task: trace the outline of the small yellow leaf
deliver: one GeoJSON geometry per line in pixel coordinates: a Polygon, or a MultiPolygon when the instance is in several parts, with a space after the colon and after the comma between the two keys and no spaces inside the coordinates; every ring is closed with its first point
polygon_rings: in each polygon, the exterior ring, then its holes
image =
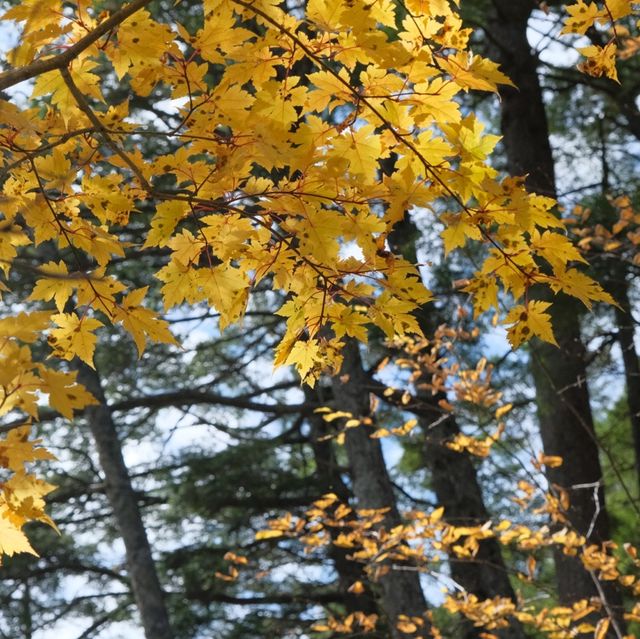
{"type": "Polygon", "coordinates": [[[505,405],[498,408],[495,412],[495,419],[499,419],[503,416],[509,412],[510,412],[513,407],[513,403],[509,403],[505,405]]]}
{"type": "Polygon", "coordinates": [[[279,530],[263,530],[257,532],[255,536],[256,541],[268,539],[278,538],[284,536],[284,532],[279,530]]]}
{"type": "Polygon", "coordinates": [[[556,456],[540,455],[539,461],[546,466],[550,468],[556,468],[562,466],[563,460],[561,456],[556,456]]]}
{"type": "Polygon", "coordinates": [[[594,633],[594,639],[604,639],[607,634],[609,628],[610,622],[610,618],[604,618],[599,620],[596,626],[594,633]]]}
{"type": "Polygon", "coordinates": [[[91,332],[99,327],[103,326],[102,322],[90,317],[79,318],[75,313],[57,313],[50,318],[60,327],[50,331],[48,341],[55,356],[70,361],[75,355],[94,369],[93,356],[96,344],[97,337],[91,332]]]}
{"type": "Polygon", "coordinates": [[[0,553],[11,556],[17,553],[27,553],[38,556],[30,544],[25,534],[18,528],[11,523],[6,517],[7,510],[5,507],[0,514],[0,553]]]}

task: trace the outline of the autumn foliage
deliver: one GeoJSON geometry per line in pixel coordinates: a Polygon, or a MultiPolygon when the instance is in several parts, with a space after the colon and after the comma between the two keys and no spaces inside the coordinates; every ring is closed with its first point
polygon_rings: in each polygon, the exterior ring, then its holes
{"type": "MultiPolygon", "coordinates": [[[[1,18],[20,28],[19,44],[6,57],[10,69],[0,75],[0,87],[7,92],[23,81],[29,98],[0,100],[1,199],[0,258],[2,295],[0,413],[14,421],[0,445],[0,462],[6,470],[0,497],[0,549],[5,555],[33,551],[22,527],[32,519],[54,525],[44,511],[44,496],[54,488],[30,473],[31,463],[53,458],[40,441],[29,439],[29,427],[46,405],[67,419],[97,401],[77,380],[80,361],[92,368],[97,340],[106,325],[122,326],[141,355],[149,342],[179,344],[153,300],[160,300],[166,314],[199,304],[217,311],[220,329],[242,321],[255,289],[276,291],[284,301],[277,311],[287,328],[273,355],[274,366],[293,366],[304,385],[340,370],[347,340],[366,342],[373,326],[402,357],[395,363],[416,377],[431,369],[430,392],[444,392],[489,411],[494,429],[483,440],[462,435],[448,443],[452,449],[486,457],[503,431],[501,419],[510,409],[491,388],[489,367],[482,361],[469,371],[440,360],[453,341],[465,338],[455,328],[424,336],[415,312],[434,298],[423,285],[418,265],[392,252],[388,239],[407,212],[425,210],[439,231],[445,254],[482,245],[474,275],[457,284],[471,299],[475,319],[487,314],[506,327],[514,349],[534,338],[556,344],[549,310],[557,294],[573,296],[591,310],[593,304],[616,302],[586,271],[585,246],[622,240],[610,250],[637,243],[637,216],[627,200],[617,200],[621,219],[612,230],[582,228],[575,242],[551,197],[526,191],[523,177],[503,177],[488,160],[500,138],[486,133],[479,116],[461,110],[459,97],[469,92],[495,92],[512,82],[495,63],[470,51],[471,29],[463,25],[456,3],[445,0],[372,1],[310,0],[303,9],[287,12],[273,0],[204,0],[197,28],[156,20],[145,6],[149,0],[135,0],[112,12],[99,10],[100,3],[63,3],[59,0],[28,0],[11,7],[1,18]],[[156,90],[178,105],[180,124],[172,129],[155,128],[130,104],[156,90]],[[163,257],[152,286],[133,288],[115,273],[117,264],[144,262],[147,256],[163,257]],[[143,158],[140,148],[147,140],[179,140],[178,151],[143,158]],[[105,99],[111,84],[126,81],[132,93],[118,104],[105,99]],[[35,273],[35,285],[26,291],[20,276],[35,273]]],[[[337,539],[374,573],[393,560],[427,570],[447,555],[472,556],[480,540],[491,537],[531,554],[525,577],[535,579],[537,548],[554,545],[637,594],[635,550],[629,547],[625,573],[606,552],[570,531],[530,530],[505,520],[467,529],[445,523],[441,510],[409,513],[405,525],[381,539],[374,524],[380,512],[354,513],[329,493],[310,507],[305,519],[274,519],[258,538],[297,538],[312,551],[337,539]]],[[[638,37],[618,24],[636,9],[632,1],[583,2],[567,7],[565,33],[579,35],[594,27],[611,36],[599,46],[581,47],[583,71],[617,80],[615,55],[632,55],[638,37]]],[[[610,622],[578,624],[599,606],[591,602],[543,613],[505,601],[482,601],[463,595],[448,598],[444,604],[492,632],[515,619],[553,637],[565,637],[571,623],[605,637],[610,622]]],[[[563,526],[563,504],[534,486],[521,485],[521,507],[534,505],[563,526]]],[[[330,619],[316,626],[318,632],[374,628],[376,620],[363,613],[348,620],[330,619]]],[[[363,426],[354,416],[327,410],[318,414],[351,428],[363,426]]],[[[398,621],[401,632],[411,636],[425,619],[407,618],[398,621]]],[[[405,435],[416,424],[408,422],[372,436],[405,435]]],[[[563,460],[541,457],[536,464],[559,464],[563,460]]],[[[629,618],[640,619],[637,605],[629,618]]]]}

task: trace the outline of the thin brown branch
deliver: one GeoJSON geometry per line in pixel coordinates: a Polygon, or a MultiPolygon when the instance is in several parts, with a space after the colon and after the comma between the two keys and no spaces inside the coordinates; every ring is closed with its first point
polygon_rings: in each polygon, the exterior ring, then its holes
{"type": "Polygon", "coordinates": [[[84,113],[100,134],[106,144],[129,168],[139,181],[141,186],[147,191],[151,191],[151,186],[140,170],[136,165],[111,137],[106,128],[93,111],[83,94],[75,83],[68,68],[63,66],[59,70],[69,90],[73,96],[79,108],[84,113]]]}
{"type": "Polygon", "coordinates": [[[152,0],[133,0],[130,4],[117,11],[80,40],[61,53],[49,58],[37,60],[27,65],[1,73],[0,78],[0,91],[26,80],[36,77],[42,74],[53,70],[65,68],[81,53],[103,36],[111,31],[129,17],[149,3],[152,0]]]}

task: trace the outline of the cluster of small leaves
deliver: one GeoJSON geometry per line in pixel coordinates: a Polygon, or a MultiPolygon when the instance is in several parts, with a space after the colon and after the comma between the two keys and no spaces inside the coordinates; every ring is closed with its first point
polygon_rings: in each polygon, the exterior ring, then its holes
{"type": "Polygon", "coordinates": [[[605,44],[594,44],[577,49],[585,59],[577,66],[582,72],[595,77],[606,77],[618,82],[616,63],[617,58],[625,59],[635,54],[640,43],[640,10],[638,2],[634,0],[603,0],[599,2],[587,2],[579,1],[566,7],[567,14],[561,34],[585,35],[589,30],[603,29],[609,36],[605,44]],[[624,19],[629,19],[636,25],[633,31],[617,22],[624,19]]]}
{"type": "MultiPolygon", "coordinates": [[[[602,582],[616,582],[635,599],[640,593],[640,565],[635,548],[627,543],[621,550],[615,543],[594,544],[573,529],[568,514],[570,507],[570,494],[556,485],[547,490],[531,475],[531,481],[520,480],[510,499],[522,512],[522,521],[500,520],[460,524],[447,521],[447,512],[441,507],[428,511],[415,510],[404,513],[404,523],[387,529],[388,509],[355,509],[344,503],[334,494],[326,494],[302,515],[287,514],[267,522],[267,527],[256,534],[256,540],[287,544],[295,541],[303,545],[306,553],[313,553],[332,545],[348,552],[349,559],[362,563],[372,584],[392,570],[416,570],[426,575],[447,593],[443,608],[451,614],[462,615],[480,629],[486,638],[498,637],[500,631],[516,621],[552,639],[568,639],[582,633],[599,638],[605,637],[614,620],[609,609],[598,600],[580,600],[569,606],[556,606],[547,593],[530,588],[538,580],[549,549],[553,548],[580,560],[587,571],[602,582]],[[475,562],[483,541],[493,538],[516,554],[520,568],[516,576],[524,585],[515,600],[500,597],[484,600],[457,587],[448,577],[443,578],[442,566],[445,561],[475,562]]],[[[475,368],[466,369],[454,359],[456,342],[477,339],[477,330],[440,326],[432,341],[396,338],[394,346],[399,354],[392,363],[409,371],[408,387],[419,393],[448,396],[439,403],[444,419],[467,403],[489,412],[498,424],[497,431],[481,439],[460,433],[441,443],[456,451],[487,458],[504,429],[503,419],[513,406],[503,403],[501,393],[492,388],[490,367],[482,359],[475,368]]],[[[397,427],[375,427],[375,416],[357,419],[346,411],[319,409],[327,422],[342,424],[336,439],[341,443],[348,428],[366,428],[370,437],[411,436],[417,420],[412,419],[397,427]]],[[[378,620],[369,615],[352,613],[344,617],[331,616],[313,625],[315,631],[346,634],[371,628],[378,620]]],[[[389,387],[381,395],[409,411],[417,400],[411,392],[389,387]]],[[[396,619],[398,630],[408,636],[422,633],[427,616],[396,619]]],[[[563,465],[562,457],[540,454],[528,462],[538,472],[563,465]]],[[[441,636],[437,625],[430,616],[427,624],[433,636],[441,636]]],[[[349,588],[353,594],[362,594],[365,590],[359,581],[349,588]]],[[[624,615],[629,622],[637,619],[637,607],[624,615]]],[[[392,364],[386,361],[380,367],[392,364]]]]}
{"type": "MultiPolygon", "coordinates": [[[[306,552],[312,553],[331,544],[348,551],[350,558],[365,565],[369,579],[374,583],[391,570],[417,570],[430,577],[448,593],[443,606],[449,612],[463,615],[484,631],[500,630],[516,620],[552,639],[568,639],[582,633],[589,633],[596,637],[605,637],[612,620],[607,609],[597,600],[579,600],[569,606],[550,606],[547,597],[538,593],[530,599],[519,597],[517,601],[505,598],[483,600],[467,592],[461,593],[452,585],[450,579],[442,579],[441,564],[448,556],[458,561],[474,561],[483,540],[494,538],[502,545],[512,547],[524,555],[523,570],[516,576],[524,583],[533,583],[539,571],[536,554],[553,547],[579,559],[587,570],[602,581],[616,581],[635,598],[640,594],[640,562],[635,548],[627,543],[621,550],[612,541],[601,545],[592,544],[567,526],[553,530],[545,525],[535,528],[505,520],[496,523],[489,521],[476,525],[457,526],[447,522],[445,510],[440,507],[429,512],[413,511],[405,513],[404,523],[386,531],[383,525],[388,509],[354,510],[340,501],[335,494],[327,494],[313,504],[302,517],[294,517],[289,513],[268,522],[268,528],[257,533],[256,540],[296,540],[304,545],[306,552]]],[[[549,514],[558,522],[566,522],[567,496],[546,493],[526,482],[520,482],[516,501],[525,509],[536,503],[534,514],[549,514]]],[[[375,624],[376,618],[355,616],[342,619],[331,618],[314,626],[315,630],[348,633],[358,626],[375,624]]],[[[398,628],[409,636],[425,624],[422,618],[398,619],[398,628]]],[[[624,616],[629,621],[638,620],[638,605],[624,616]]],[[[364,590],[358,582],[352,585],[350,592],[360,595],[364,590]]],[[[558,465],[558,459],[547,460],[552,465],[558,465]]]]}
{"type": "Polygon", "coordinates": [[[580,206],[574,208],[571,218],[567,220],[571,232],[577,239],[577,246],[585,255],[597,253],[614,255],[621,261],[640,266],[640,215],[628,196],[622,195],[611,200],[611,204],[618,218],[610,224],[592,223],[590,219],[592,213],[591,209],[580,206]]]}
{"type": "MultiPolygon", "coordinates": [[[[405,336],[390,340],[386,345],[398,356],[386,358],[376,366],[378,374],[392,366],[409,373],[405,389],[387,386],[381,394],[385,400],[401,409],[410,411],[421,404],[421,396],[441,396],[436,405],[442,414],[441,419],[447,419],[454,411],[460,414],[464,406],[470,406],[487,414],[488,422],[495,420],[497,425],[495,432],[481,438],[460,433],[455,438],[442,443],[452,450],[465,451],[479,457],[488,457],[492,446],[499,439],[505,428],[502,418],[511,410],[512,404],[502,402],[503,394],[491,385],[493,368],[483,356],[472,369],[464,364],[456,357],[455,348],[458,341],[476,341],[480,331],[476,328],[469,331],[461,327],[452,328],[441,324],[430,339],[405,336]]],[[[332,439],[339,445],[344,445],[347,429],[362,427],[371,429],[370,438],[375,439],[410,435],[419,422],[414,418],[407,419],[402,425],[388,428],[375,423],[375,414],[380,406],[380,401],[374,397],[371,403],[372,416],[357,417],[346,411],[322,407],[315,410],[332,428],[330,433],[321,437],[321,441],[332,439]]]]}

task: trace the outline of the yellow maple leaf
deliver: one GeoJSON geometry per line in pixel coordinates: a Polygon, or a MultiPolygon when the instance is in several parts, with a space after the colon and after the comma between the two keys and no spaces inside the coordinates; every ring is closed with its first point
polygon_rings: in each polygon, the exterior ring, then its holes
{"type": "Polygon", "coordinates": [[[153,246],[158,246],[162,247],[167,245],[179,221],[189,213],[190,208],[187,202],[177,201],[166,201],[157,205],[155,214],[151,223],[151,227],[144,244],[142,248],[147,248],[153,246]]]}
{"type": "Polygon", "coordinates": [[[168,264],[157,272],[155,277],[164,283],[161,289],[165,310],[180,304],[185,300],[190,303],[196,302],[198,298],[197,294],[198,290],[198,272],[197,270],[183,264],[179,260],[173,259],[168,264]]]}
{"type": "Polygon", "coordinates": [[[498,91],[498,85],[502,84],[516,87],[513,83],[504,73],[500,71],[497,64],[489,60],[465,51],[461,51],[438,60],[440,65],[450,74],[454,82],[465,90],[473,89],[496,92],[498,91]]]}
{"type": "Polygon", "coordinates": [[[211,268],[199,269],[198,274],[198,284],[201,288],[205,298],[220,314],[219,324],[221,329],[239,320],[244,313],[247,303],[250,284],[245,272],[228,264],[222,264],[211,268]]]}
{"type": "Polygon", "coordinates": [[[617,45],[612,41],[602,47],[594,45],[577,49],[586,59],[577,66],[580,70],[594,77],[598,77],[605,76],[619,83],[616,66],[617,45]]]}
{"type": "Polygon", "coordinates": [[[482,236],[480,230],[477,225],[472,222],[469,215],[464,213],[446,213],[441,216],[441,220],[446,224],[446,228],[442,231],[441,236],[444,242],[445,256],[455,249],[465,246],[467,239],[481,240],[482,236]]]}
{"type": "Polygon", "coordinates": [[[41,446],[39,446],[41,440],[28,440],[29,433],[31,428],[29,423],[10,430],[5,439],[0,440],[0,458],[4,467],[17,472],[23,470],[24,464],[28,462],[39,460],[51,460],[56,458],[50,452],[41,446]]]}
{"type": "Polygon", "coordinates": [[[148,290],[148,286],[133,291],[124,297],[121,303],[115,307],[114,320],[122,323],[123,327],[130,333],[134,340],[140,357],[143,353],[147,338],[157,342],[177,345],[177,341],[172,334],[166,321],[158,318],[155,312],[141,306],[143,300],[148,290]]]}
{"type": "Polygon", "coordinates": [[[40,338],[43,330],[49,325],[50,319],[50,312],[46,311],[37,311],[29,313],[21,312],[15,315],[0,319],[0,336],[4,338],[13,338],[28,343],[33,342],[40,338]]]}
{"type": "Polygon", "coordinates": [[[611,16],[614,21],[625,17],[633,13],[633,8],[632,4],[635,0],[606,0],[606,7],[611,16]]]}
{"type": "MultiPolygon", "coordinates": [[[[119,80],[128,72],[135,73],[146,68],[153,70],[162,65],[161,59],[166,47],[173,42],[173,35],[169,27],[152,19],[150,13],[143,9],[137,12],[122,23],[117,31],[118,47],[110,52],[110,58],[119,80]]],[[[154,84],[160,78],[156,78],[154,84]]]]}
{"type": "Polygon", "coordinates": [[[594,1],[588,4],[580,0],[575,4],[567,7],[567,12],[570,16],[566,18],[561,34],[566,34],[573,33],[583,35],[594,23],[597,18],[601,15],[600,10],[594,1]]]}
{"type": "Polygon", "coordinates": [[[330,318],[332,327],[336,337],[340,338],[346,335],[354,337],[360,341],[366,344],[368,336],[366,326],[370,319],[364,314],[351,307],[340,305],[332,305],[327,312],[328,317],[330,318]]]}
{"type": "Polygon", "coordinates": [[[562,291],[569,295],[578,298],[587,308],[591,309],[593,301],[599,301],[608,304],[616,305],[615,301],[597,282],[587,275],[575,269],[569,269],[559,268],[554,271],[555,277],[549,279],[549,285],[555,292],[562,291]]]}
{"type": "Polygon", "coordinates": [[[508,328],[508,339],[513,348],[516,348],[536,335],[542,340],[558,346],[553,333],[550,315],[545,312],[551,305],[550,303],[541,301],[531,301],[526,305],[518,305],[512,308],[507,315],[503,323],[513,325],[508,328]]]}
{"type": "Polygon", "coordinates": [[[68,269],[62,260],[57,263],[51,262],[43,265],[38,271],[45,276],[37,280],[36,285],[27,300],[39,300],[48,301],[53,299],[59,312],[62,312],[66,303],[73,293],[77,281],[73,278],[69,277],[68,269]]]}
{"type": "Polygon", "coordinates": [[[37,557],[38,555],[29,542],[25,534],[7,518],[8,510],[6,506],[0,506],[0,554],[5,554],[8,556],[12,556],[17,553],[28,553],[37,557]]]}
{"type": "Polygon", "coordinates": [[[55,489],[54,485],[50,484],[23,470],[18,470],[3,486],[3,495],[7,504],[17,518],[27,521],[37,520],[56,528],[50,517],[44,511],[46,504],[44,497],[55,489]]]}
{"type": "Polygon", "coordinates": [[[541,234],[536,230],[534,230],[531,239],[531,247],[556,269],[564,267],[569,261],[578,261],[586,264],[586,261],[576,247],[566,236],[556,232],[546,231],[541,234]]]}
{"type": "MultiPolygon", "coordinates": [[[[35,83],[31,97],[34,98],[50,94],[52,104],[58,108],[63,118],[68,119],[78,111],[75,99],[58,70],[54,70],[38,76],[35,83]]],[[[92,72],[100,65],[86,57],[79,65],[69,68],[73,79],[82,94],[103,102],[104,100],[99,87],[100,77],[92,72]]]]}
{"type": "Polygon", "coordinates": [[[51,406],[61,414],[68,419],[73,419],[74,410],[83,408],[89,405],[93,405],[98,403],[95,397],[87,391],[85,387],[76,382],[77,375],[77,371],[67,372],[54,371],[43,366],[39,366],[39,374],[44,383],[42,390],[49,394],[49,402],[51,406]]]}
{"type": "Polygon", "coordinates": [[[348,170],[351,175],[362,179],[369,183],[375,179],[376,172],[381,155],[382,147],[380,136],[374,133],[375,127],[371,125],[366,125],[355,130],[349,130],[342,135],[334,138],[334,151],[338,157],[345,158],[348,162],[348,170]]]}
{"type": "Polygon", "coordinates": [[[315,339],[310,339],[305,341],[301,340],[295,341],[284,363],[286,365],[293,365],[303,381],[306,381],[309,385],[313,387],[315,379],[312,373],[315,367],[324,364],[319,342],[315,339]]]}
{"type": "Polygon", "coordinates": [[[48,341],[55,356],[66,360],[70,360],[77,356],[92,368],[94,368],[93,359],[97,338],[92,331],[104,325],[100,321],[90,317],[79,317],[74,313],[55,313],[51,318],[59,327],[50,331],[48,341]]]}

